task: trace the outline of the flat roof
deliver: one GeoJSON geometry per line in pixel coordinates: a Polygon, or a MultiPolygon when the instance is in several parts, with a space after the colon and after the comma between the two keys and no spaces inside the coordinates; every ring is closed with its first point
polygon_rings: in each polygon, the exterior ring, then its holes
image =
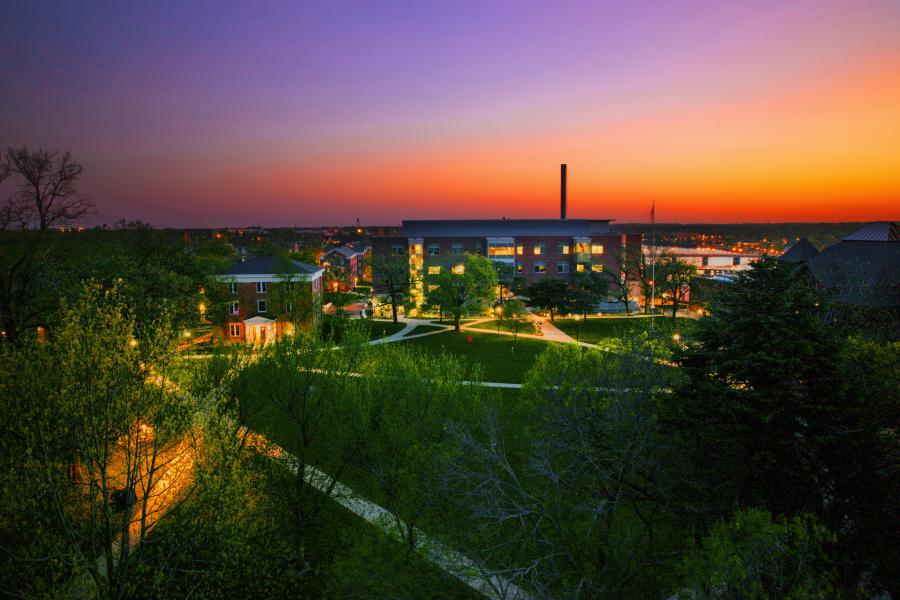
{"type": "Polygon", "coordinates": [[[575,237],[609,233],[609,224],[612,219],[485,219],[483,220],[403,220],[401,227],[401,235],[405,237],[437,237],[454,236],[465,237],[568,236],[575,237]]]}

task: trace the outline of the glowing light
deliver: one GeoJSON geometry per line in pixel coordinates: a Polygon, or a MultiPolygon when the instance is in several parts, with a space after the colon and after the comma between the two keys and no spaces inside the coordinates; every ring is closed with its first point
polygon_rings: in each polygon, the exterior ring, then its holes
{"type": "Polygon", "coordinates": [[[129,342],[130,347],[134,348],[138,345],[138,341],[136,339],[132,338],[129,342]]]}

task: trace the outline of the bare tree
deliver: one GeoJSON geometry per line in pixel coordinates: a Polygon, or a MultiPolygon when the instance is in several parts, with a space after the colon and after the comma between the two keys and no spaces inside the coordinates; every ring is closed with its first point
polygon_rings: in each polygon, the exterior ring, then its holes
{"type": "Polygon", "coordinates": [[[78,191],[77,184],[84,167],[72,158],[68,152],[62,155],[41,149],[33,150],[23,147],[8,149],[4,160],[0,165],[0,181],[10,178],[14,184],[14,190],[0,207],[0,320],[7,340],[16,344],[25,330],[41,323],[41,315],[49,309],[37,297],[41,282],[48,279],[47,273],[52,263],[50,242],[45,233],[50,228],[70,223],[94,211],[94,205],[78,191]]]}
{"type": "Polygon", "coordinates": [[[42,149],[31,150],[26,147],[8,149],[3,170],[0,170],[0,180],[11,175],[16,181],[16,189],[7,200],[3,209],[4,218],[0,222],[5,228],[36,229],[42,231],[54,226],[70,223],[94,211],[94,204],[78,191],[76,185],[84,169],[68,152],[60,154],[42,149]]]}

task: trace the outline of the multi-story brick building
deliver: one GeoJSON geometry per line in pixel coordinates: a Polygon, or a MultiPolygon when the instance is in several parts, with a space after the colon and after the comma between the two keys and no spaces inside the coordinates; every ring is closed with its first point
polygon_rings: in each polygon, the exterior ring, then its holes
{"type": "Polygon", "coordinates": [[[334,287],[333,291],[345,291],[355,289],[358,281],[364,277],[364,270],[366,250],[347,246],[339,246],[327,250],[323,255],[320,261],[322,266],[333,271],[335,275],[333,282],[334,287]]]}
{"type": "MultiPolygon", "coordinates": [[[[546,277],[568,278],[574,273],[588,271],[617,272],[623,254],[641,252],[641,234],[622,234],[610,232],[609,220],[569,219],[562,218],[531,220],[424,220],[402,221],[400,236],[373,237],[373,256],[402,256],[408,260],[411,272],[419,282],[446,269],[451,269],[462,263],[465,253],[482,254],[494,261],[511,265],[516,276],[520,276],[530,283],[546,277]]],[[[373,282],[376,292],[380,291],[377,273],[373,282]]]]}
{"type": "Polygon", "coordinates": [[[221,293],[225,306],[225,313],[221,334],[226,342],[268,343],[284,336],[293,334],[296,324],[308,324],[319,317],[321,309],[322,281],[323,269],[303,262],[273,257],[253,257],[236,263],[216,278],[223,286],[221,293]]]}

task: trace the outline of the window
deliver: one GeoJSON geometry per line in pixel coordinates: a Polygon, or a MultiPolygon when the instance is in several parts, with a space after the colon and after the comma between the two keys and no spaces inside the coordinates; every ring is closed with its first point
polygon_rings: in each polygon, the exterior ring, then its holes
{"type": "Polygon", "coordinates": [[[594,243],[592,243],[591,248],[591,253],[594,254],[602,254],[604,253],[604,249],[603,245],[594,243]]]}
{"type": "Polygon", "coordinates": [[[462,242],[453,242],[451,245],[451,250],[452,254],[460,255],[464,253],[464,246],[462,242]]]}
{"type": "Polygon", "coordinates": [[[519,255],[523,255],[524,253],[524,245],[522,244],[518,244],[516,247],[516,254],[519,255]]]}
{"type": "Polygon", "coordinates": [[[514,255],[514,248],[510,243],[502,242],[488,242],[488,257],[510,257],[514,255]]]}
{"type": "Polygon", "coordinates": [[[427,287],[427,291],[431,292],[432,291],[436,290],[439,286],[438,285],[430,284],[427,287]]]}
{"type": "Polygon", "coordinates": [[[534,255],[540,255],[545,254],[545,245],[543,242],[539,242],[534,244],[533,251],[534,255]]]}
{"type": "Polygon", "coordinates": [[[585,265],[582,263],[578,263],[576,266],[576,271],[579,272],[584,272],[585,268],[585,265]]]}
{"type": "Polygon", "coordinates": [[[591,265],[591,271],[594,272],[602,272],[603,270],[603,265],[598,263],[595,263],[591,265]]]}
{"type": "Polygon", "coordinates": [[[427,270],[428,275],[439,275],[441,272],[441,266],[429,266],[427,270]]]}
{"type": "Polygon", "coordinates": [[[293,292],[295,289],[295,282],[291,281],[285,283],[285,287],[288,292],[293,292]]]}
{"type": "Polygon", "coordinates": [[[535,262],[534,265],[534,272],[537,273],[545,273],[546,271],[545,265],[544,262],[535,262]]]}
{"type": "Polygon", "coordinates": [[[402,244],[392,244],[391,249],[391,254],[397,256],[401,256],[405,254],[405,246],[402,244]]]}
{"type": "Polygon", "coordinates": [[[229,314],[232,315],[239,315],[240,311],[239,310],[239,302],[237,301],[233,301],[230,303],[229,310],[229,314]]]}
{"type": "Polygon", "coordinates": [[[523,265],[520,263],[516,265],[516,272],[520,272],[519,273],[523,272],[523,265]]]}
{"type": "Polygon", "coordinates": [[[266,300],[257,300],[257,312],[262,313],[268,312],[267,311],[267,304],[266,300]]]}
{"type": "Polygon", "coordinates": [[[230,282],[229,285],[229,292],[232,294],[237,294],[238,292],[238,284],[235,282],[230,282]]]}
{"type": "Polygon", "coordinates": [[[256,282],[256,289],[257,293],[266,293],[268,285],[267,282],[256,282]]]}
{"type": "Polygon", "coordinates": [[[575,242],[575,254],[588,254],[589,244],[585,242],[575,242]]]}
{"type": "Polygon", "coordinates": [[[440,249],[439,244],[433,243],[432,243],[427,246],[429,256],[438,256],[440,253],[440,249]]]}
{"type": "Polygon", "coordinates": [[[561,262],[557,263],[557,272],[560,273],[568,273],[569,271],[569,264],[566,262],[561,262]]]}
{"type": "Polygon", "coordinates": [[[464,274],[465,270],[465,265],[463,264],[458,264],[452,268],[452,273],[458,275],[464,274]]]}
{"type": "Polygon", "coordinates": [[[230,323],[229,326],[229,337],[240,337],[240,324],[236,323],[230,323]]]}
{"type": "Polygon", "coordinates": [[[568,242],[559,242],[557,245],[557,253],[561,255],[568,255],[570,251],[570,247],[568,242]]]}

